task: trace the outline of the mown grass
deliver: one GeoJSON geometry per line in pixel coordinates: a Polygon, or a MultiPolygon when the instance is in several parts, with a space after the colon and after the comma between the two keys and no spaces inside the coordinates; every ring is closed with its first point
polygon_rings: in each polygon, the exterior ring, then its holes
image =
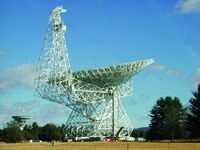
{"type": "Polygon", "coordinates": [[[51,143],[47,143],[43,142],[44,143],[20,143],[14,144],[0,143],[0,150],[200,150],[200,143],[165,143],[147,142],[100,142],[94,142],[66,143],[55,143],[53,147],[51,143]]]}

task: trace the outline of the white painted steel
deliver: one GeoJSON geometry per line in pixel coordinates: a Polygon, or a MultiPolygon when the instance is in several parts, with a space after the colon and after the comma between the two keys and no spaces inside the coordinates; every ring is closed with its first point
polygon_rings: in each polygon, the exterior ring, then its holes
{"type": "Polygon", "coordinates": [[[60,6],[53,10],[49,18],[49,21],[45,36],[41,54],[38,63],[35,78],[35,89],[38,95],[43,98],[66,106],[72,109],[72,111],[68,118],[66,125],[66,128],[68,136],[73,136],[78,135],[82,136],[95,135],[109,135],[114,134],[118,131],[120,127],[124,127],[121,133],[122,136],[129,135],[133,127],[123,106],[120,98],[130,95],[132,90],[132,77],[142,70],[145,67],[153,63],[152,59],[127,63],[127,64],[114,65],[109,67],[100,68],[75,72],[71,71],[65,38],[66,27],[63,22],[60,14],[67,11],[60,6]]]}

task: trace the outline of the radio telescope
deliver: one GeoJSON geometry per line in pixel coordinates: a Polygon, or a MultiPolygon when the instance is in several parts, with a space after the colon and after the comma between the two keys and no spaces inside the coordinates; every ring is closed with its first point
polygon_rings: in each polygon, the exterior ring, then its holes
{"type": "Polygon", "coordinates": [[[61,13],[67,12],[60,5],[51,12],[42,50],[37,67],[34,83],[36,92],[40,97],[66,106],[72,110],[67,120],[66,124],[67,136],[73,136],[77,135],[81,136],[100,135],[115,135],[120,128],[123,127],[123,129],[119,136],[131,135],[130,134],[133,128],[131,121],[130,121],[121,101],[121,98],[130,95],[132,90],[132,77],[142,70],[145,67],[153,63],[153,59],[133,62],[101,68],[72,72],[70,65],[65,38],[66,27],[61,17],[61,13]]]}
{"type": "Polygon", "coordinates": [[[31,117],[25,116],[12,116],[12,117],[16,122],[19,126],[22,131],[23,129],[23,128],[26,123],[30,118],[31,117]]]}

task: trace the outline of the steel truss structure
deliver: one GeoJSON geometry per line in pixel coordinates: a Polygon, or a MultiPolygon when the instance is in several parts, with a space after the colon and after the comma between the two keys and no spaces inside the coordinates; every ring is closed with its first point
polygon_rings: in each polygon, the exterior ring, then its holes
{"type": "Polygon", "coordinates": [[[118,131],[120,127],[124,127],[121,133],[121,136],[130,135],[133,126],[129,119],[120,98],[130,95],[132,90],[132,77],[142,70],[145,67],[153,63],[152,59],[128,63],[127,64],[115,65],[108,67],[94,69],[75,72],[71,71],[65,38],[66,27],[61,18],[61,14],[67,11],[60,6],[53,10],[49,18],[48,26],[44,40],[44,43],[37,67],[35,78],[35,89],[38,95],[45,99],[64,105],[72,109],[71,113],[66,123],[66,128],[68,136],[79,135],[79,136],[102,135],[113,135],[118,131]]]}

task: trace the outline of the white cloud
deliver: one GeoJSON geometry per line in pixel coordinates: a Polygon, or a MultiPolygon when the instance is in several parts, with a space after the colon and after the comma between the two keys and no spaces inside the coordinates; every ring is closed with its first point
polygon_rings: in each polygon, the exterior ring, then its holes
{"type": "Polygon", "coordinates": [[[150,67],[150,72],[153,72],[151,71],[156,72],[160,72],[166,75],[174,77],[179,78],[183,75],[183,72],[180,70],[179,69],[169,68],[165,65],[161,64],[155,64],[150,67]]]}
{"type": "Polygon", "coordinates": [[[180,78],[182,75],[183,74],[181,70],[175,69],[169,69],[167,72],[168,75],[174,76],[178,78],[180,78]]]}
{"type": "Polygon", "coordinates": [[[154,64],[156,65],[152,65],[151,69],[154,71],[162,71],[167,67],[165,65],[161,64],[154,64]]]}
{"type": "Polygon", "coordinates": [[[31,64],[24,64],[14,68],[5,70],[0,72],[0,93],[11,90],[12,89],[18,86],[23,86],[32,87],[33,83],[33,79],[35,70],[35,65],[31,64]]]}
{"type": "Polygon", "coordinates": [[[54,103],[49,103],[45,105],[42,105],[44,106],[38,108],[37,110],[37,114],[34,115],[35,118],[33,119],[37,122],[41,124],[52,123],[57,123],[62,124],[66,123],[66,121],[69,115],[71,110],[66,107],[66,106],[54,103]]]}
{"type": "Polygon", "coordinates": [[[5,55],[5,52],[0,50],[0,57],[5,55]]]}
{"type": "Polygon", "coordinates": [[[69,114],[69,110],[66,109],[66,106],[53,103],[44,103],[38,99],[34,100],[29,100],[27,101],[14,103],[8,102],[1,104],[0,105],[0,128],[6,125],[6,123],[12,120],[12,116],[17,115],[22,115],[29,116],[30,118],[30,123],[35,121],[39,123],[41,125],[48,123],[57,123],[61,124],[65,123],[69,114]]]}
{"type": "Polygon", "coordinates": [[[198,68],[192,77],[193,87],[194,85],[195,89],[200,82],[200,68],[198,68]]]}
{"type": "Polygon", "coordinates": [[[0,120],[1,124],[0,125],[1,127],[5,125],[6,125],[6,123],[10,121],[11,119],[12,121],[12,116],[17,115],[30,115],[30,113],[35,107],[36,109],[36,107],[38,103],[35,101],[29,101],[27,102],[20,102],[14,103],[8,102],[1,104],[0,105],[0,120]]]}
{"type": "Polygon", "coordinates": [[[175,13],[187,14],[190,13],[200,13],[200,0],[178,0],[180,1],[176,4],[175,9],[175,13]]]}

